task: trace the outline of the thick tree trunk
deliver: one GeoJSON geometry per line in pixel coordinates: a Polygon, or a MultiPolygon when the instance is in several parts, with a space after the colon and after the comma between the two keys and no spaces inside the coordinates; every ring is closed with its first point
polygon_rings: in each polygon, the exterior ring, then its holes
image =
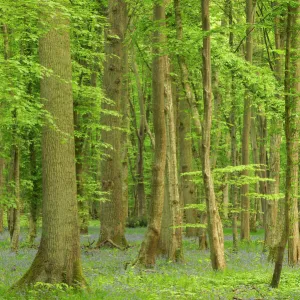
{"type": "Polygon", "coordinates": [[[155,265],[155,261],[158,249],[158,244],[160,236],[164,198],[165,172],[166,159],[167,143],[165,117],[164,92],[165,72],[164,68],[165,64],[165,58],[162,52],[161,45],[165,40],[164,34],[162,32],[165,26],[165,12],[164,3],[160,4],[154,4],[153,17],[154,22],[156,22],[157,28],[154,33],[153,40],[154,44],[153,49],[154,54],[153,59],[152,73],[153,99],[153,122],[155,137],[155,144],[154,161],[152,169],[152,197],[149,209],[149,220],[146,235],[142,244],[137,260],[137,264],[147,267],[151,267],[155,265]]]}
{"type": "Polygon", "coordinates": [[[124,124],[121,117],[108,114],[104,111],[113,110],[122,114],[122,104],[125,79],[127,69],[125,62],[125,37],[127,22],[127,6],[125,1],[117,1],[110,0],[108,4],[108,16],[109,28],[106,33],[106,59],[104,67],[104,73],[103,84],[106,96],[109,100],[103,99],[102,104],[101,124],[109,128],[102,129],[101,138],[102,143],[110,146],[105,149],[105,155],[102,159],[101,166],[101,173],[102,191],[106,193],[107,201],[101,203],[100,216],[100,236],[97,244],[98,248],[108,242],[117,245],[122,248],[127,247],[127,242],[125,236],[125,212],[123,182],[124,178],[123,159],[125,163],[124,151],[121,149],[124,144],[123,134],[120,129],[124,124]]]}
{"type": "MultiPolygon", "coordinates": [[[[80,251],[76,187],[75,156],[74,136],[72,84],[72,73],[70,43],[70,38],[68,28],[69,22],[60,10],[55,10],[55,16],[44,17],[44,21],[51,26],[49,31],[40,39],[39,48],[40,61],[42,66],[53,71],[51,75],[44,76],[41,81],[41,97],[44,101],[44,108],[52,116],[54,125],[50,122],[45,124],[43,129],[42,140],[43,186],[43,221],[41,242],[35,258],[29,270],[16,284],[16,288],[24,287],[38,282],[57,283],[65,283],[69,285],[79,286],[86,285],[82,273],[80,251]]],[[[62,6],[67,2],[61,1],[62,6]]]]}
{"type": "MultiPolygon", "coordinates": [[[[250,96],[248,92],[246,92],[244,103],[244,109],[242,143],[242,165],[249,165],[249,141],[251,122],[251,101],[250,96]]],[[[241,204],[241,239],[246,241],[250,240],[250,200],[248,195],[249,191],[249,185],[247,184],[242,186],[241,193],[242,193],[241,204]]],[[[252,62],[253,46],[253,42],[252,33],[255,14],[255,5],[256,1],[250,0],[246,0],[246,20],[249,26],[246,32],[247,36],[246,41],[246,61],[250,63],[252,62]]],[[[248,176],[248,170],[244,170],[242,173],[243,176],[248,176]]]]}
{"type": "MultiPolygon", "coordinates": [[[[223,229],[217,206],[215,195],[213,180],[211,172],[210,159],[210,149],[212,114],[212,98],[211,75],[211,55],[210,36],[206,34],[203,39],[203,48],[202,52],[203,60],[203,89],[204,111],[204,117],[202,137],[202,169],[206,200],[208,220],[208,228],[210,248],[212,268],[216,270],[221,270],[225,268],[224,243],[224,238],[223,229]]],[[[209,5],[210,1],[206,0],[202,0],[201,4],[202,12],[202,30],[207,33],[210,29],[209,5]]]]}

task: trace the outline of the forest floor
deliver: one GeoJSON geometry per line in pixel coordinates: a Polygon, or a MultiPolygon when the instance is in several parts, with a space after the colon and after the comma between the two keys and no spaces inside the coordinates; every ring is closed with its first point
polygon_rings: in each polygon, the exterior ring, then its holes
{"type": "Polygon", "coordinates": [[[140,270],[129,265],[136,257],[145,232],[145,228],[127,228],[126,235],[131,247],[125,251],[103,247],[101,250],[91,249],[87,247],[93,240],[97,240],[99,230],[97,221],[93,222],[88,235],[82,237],[82,256],[84,272],[90,287],[90,292],[84,291],[79,292],[63,286],[38,285],[26,294],[8,292],[8,288],[22,276],[29,267],[37,250],[28,247],[26,243],[26,227],[22,235],[21,248],[17,254],[9,252],[9,235],[7,231],[0,235],[0,299],[109,299],[119,300],[152,299],[233,299],[237,300],[254,299],[300,299],[300,268],[284,266],[279,289],[270,289],[269,284],[272,276],[273,266],[267,259],[267,253],[262,253],[263,231],[252,233],[252,242],[245,244],[240,244],[238,253],[233,253],[232,248],[231,233],[230,229],[225,229],[225,241],[227,268],[224,272],[212,272],[209,255],[209,251],[199,251],[198,246],[198,240],[191,238],[184,238],[184,250],[185,264],[175,264],[158,258],[156,267],[151,270],[140,270]]]}

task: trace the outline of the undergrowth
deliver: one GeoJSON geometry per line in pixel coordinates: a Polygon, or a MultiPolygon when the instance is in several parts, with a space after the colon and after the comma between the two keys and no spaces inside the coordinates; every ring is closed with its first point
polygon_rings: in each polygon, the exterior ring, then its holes
{"type": "Polygon", "coordinates": [[[90,291],[77,291],[63,285],[51,285],[39,283],[34,288],[27,292],[12,292],[8,289],[17,279],[21,277],[28,268],[34,257],[36,250],[27,247],[25,238],[22,239],[25,246],[21,248],[18,254],[11,253],[9,249],[9,238],[6,232],[0,236],[0,299],[114,299],[140,299],[144,300],[151,299],[247,299],[300,299],[300,283],[299,268],[291,268],[285,265],[283,271],[279,289],[271,289],[269,285],[274,265],[267,261],[267,254],[262,252],[263,231],[259,231],[253,234],[251,243],[240,243],[238,253],[232,252],[231,230],[225,229],[225,241],[227,268],[224,272],[212,272],[209,256],[209,251],[198,251],[198,240],[192,238],[184,239],[185,259],[184,264],[175,264],[159,258],[155,268],[150,270],[141,270],[129,264],[135,259],[146,228],[131,228],[127,230],[127,237],[131,247],[125,251],[108,248],[97,250],[83,246],[89,244],[98,237],[98,223],[93,223],[90,229],[90,234],[82,237],[82,256],[84,272],[90,287],[90,291]]]}

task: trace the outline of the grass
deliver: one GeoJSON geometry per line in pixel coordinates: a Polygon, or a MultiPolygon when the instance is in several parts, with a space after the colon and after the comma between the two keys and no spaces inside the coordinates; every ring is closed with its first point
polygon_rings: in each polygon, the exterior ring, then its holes
{"type": "MultiPolygon", "coordinates": [[[[132,247],[125,251],[114,249],[105,248],[98,250],[83,248],[82,253],[83,266],[85,275],[90,287],[90,292],[84,291],[79,292],[61,285],[54,286],[42,284],[25,294],[12,293],[7,290],[17,279],[21,277],[30,265],[37,250],[27,248],[25,241],[26,229],[23,230],[21,248],[18,254],[11,253],[9,249],[9,236],[7,232],[3,233],[0,237],[0,299],[114,299],[126,299],[130,300],[139,299],[213,299],[300,299],[300,275],[299,268],[292,268],[284,266],[282,277],[279,289],[270,289],[269,284],[274,266],[267,261],[267,254],[262,253],[263,230],[252,234],[252,242],[240,244],[239,253],[232,253],[231,230],[225,229],[225,241],[227,268],[224,272],[212,272],[209,256],[209,251],[199,251],[197,240],[184,238],[185,258],[185,264],[174,264],[163,259],[158,259],[156,267],[152,270],[140,270],[127,265],[135,259],[145,232],[145,228],[129,228],[127,232],[127,237],[132,247]]],[[[91,222],[90,235],[82,236],[82,245],[97,239],[99,230],[98,222],[91,222]]]]}

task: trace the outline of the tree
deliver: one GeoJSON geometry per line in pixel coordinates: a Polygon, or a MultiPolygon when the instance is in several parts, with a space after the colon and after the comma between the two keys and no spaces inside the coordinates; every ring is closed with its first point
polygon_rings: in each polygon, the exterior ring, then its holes
{"type": "MultiPolygon", "coordinates": [[[[179,134],[180,140],[179,144],[180,152],[180,157],[181,173],[187,173],[192,171],[192,143],[191,139],[188,139],[187,135],[191,133],[191,114],[196,127],[198,141],[199,151],[201,151],[200,138],[201,140],[201,123],[197,105],[190,82],[189,73],[185,59],[185,57],[181,54],[177,55],[179,65],[182,85],[185,95],[185,99],[180,100],[179,111],[179,134]],[[187,112],[190,107],[192,111],[191,113],[187,112]]],[[[181,181],[181,189],[184,205],[192,204],[196,204],[197,201],[196,196],[196,188],[192,180],[191,176],[183,175],[181,181]]],[[[180,0],[174,0],[175,21],[176,29],[176,37],[179,42],[183,42],[183,30],[182,21],[181,4],[180,0]]],[[[186,209],[186,223],[193,224],[197,223],[197,209],[186,209]]],[[[186,232],[187,236],[195,236],[199,235],[199,228],[187,228],[186,232]]]]}
{"type": "Polygon", "coordinates": [[[217,206],[212,175],[211,173],[210,158],[211,127],[212,119],[212,96],[211,73],[211,48],[209,30],[210,32],[210,20],[209,7],[210,1],[204,0],[201,1],[202,15],[202,29],[204,33],[202,54],[203,64],[203,90],[204,112],[204,116],[202,136],[202,172],[205,192],[208,221],[208,228],[212,268],[218,270],[222,270],[225,268],[224,245],[224,238],[223,229],[217,206]]]}
{"type": "Polygon", "coordinates": [[[126,82],[125,77],[127,70],[127,61],[125,45],[125,37],[127,22],[127,6],[125,1],[115,1],[111,0],[108,4],[108,19],[109,27],[106,33],[106,42],[105,46],[106,58],[104,65],[103,87],[105,92],[106,99],[103,99],[102,103],[101,124],[105,127],[101,134],[101,139],[106,148],[101,163],[101,177],[102,191],[105,193],[106,201],[101,203],[100,216],[100,236],[97,245],[98,247],[108,242],[122,248],[127,247],[127,242],[125,236],[125,223],[123,183],[123,168],[122,159],[125,159],[122,153],[123,138],[121,128],[123,124],[121,116],[117,114],[122,113],[122,107],[127,106],[122,103],[125,99],[123,92],[125,91],[124,86],[126,82]],[[108,113],[113,110],[117,113],[108,113]]]}
{"type": "MultiPolygon", "coordinates": [[[[269,166],[270,172],[269,177],[275,180],[268,183],[268,194],[280,194],[280,148],[282,140],[282,125],[281,114],[275,106],[274,109],[274,113],[276,117],[272,118],[271,122],[270,139],[270,145],[269,166]]],[[[284,218],[277,218],[284,213],[284,210],[282,198],[278,200],[273,200],[267,201],[267,203],[265,237],[264,246],[272,248],[270,254],[272,257],[274,248],[276,249],[276,243],[280,240],[283,229],[283,224],[284,218]]],[[[274,17],[274,30],[275,48],[280,52],[275,54],[274,69],[274,75],[279,84],[283,84],[283,66],[284,36],[283,18],[279,14],[274,17]]],[[[274,8],[280,7],[278,3],[273,4],[274,8]]],[[[281,100],[283,96],[279,95],[278,98],[281,100]]]]}
{"type": "Polygon", "coordinates": [[[41,65],[48,70],[51,70],[50,74],[44,74],[41,80],[41,96],[44,104],[44,108],[48,113],[48,117],[45,121],[42,136],[43,187],[43,205],[42,212],[43,216],[42,235],[39,249],[31,266],[25,275],[16,283],[15,287],[19,288],[39,282],[56,283],[65,283],[69,285],[84,286],[85,282],[82,274],[80,250],[76,189],[75,156],[73,117],[72,74],[69,27],[69,21],[61,9],[61,5],[65,6],[67,1],[60,1],[55,9],[55,16],[49,9],[45,10],[48,14],[43,16],[43,21],[49,25],[49,30],[39,40],[39,52],[41,65]]]}
{"type": "Polygon", "coordinates": [[[287,161],[286,180],[285,207],[285,222],[281,239],[278,245],[277,255],[271,285],[273,287],[278,287],[282,268],[285,247],[287,242],[289,243],[288,252],[288,258],[289,264],[295,265],[299,260],[299,243],[298,206],[298,140],[299,122],[296,116],[299,112],[300,106],[300,100],[299,96],[300,92],[300,60],[298,55],[300,48],[300,38],[297,29],[300,23],[300,1],[298,0],[293,5],[288,3],[288,11],[286,33],[286,45],[285,68],[285,126],[287,161]]]}
{"type": "MultiPolygon", "coordinates": [[[[242,141],[242,165],[249,165],[249,140],[251,124],[251,101],[249,92],[246,92],[244,100],[244,117],[242,141]]],[[[242,195],[241,202],[241,239],[246,241],[250,241],[250,200],[248,195],[249,191],[249,184],[244,184],[241,191],[242,195]]],[[[250,63],[252,62],[253,48],[253,39],[252,35],[255,13],[255,9],[256,1],[250,0],[246,0],[246,19],[248,26],[246,33],[246,61],[250,63]]],[[[248,176],[248,171],[249,170],[245,169],[242,174],[244,176],[248,176]]]]}
{"type": "Polygon", "coordinates": [[[154,160],[152,168],[152,195],[149,210],[149,215],[147,231],[139,252],[136,264],[147,267],[151,267],[155,265],[156,256],[158,252],[158,244],[160,236],[163,206],[164,201],[165,169],[166,161],[167,141],[165,119],[164,88],[165,78],[165,57],[161,48],[162,44],[165,40],[163,30],[165,26],[165,6],[164,1],[161,3],[155,3],[153,9],[153,20],[155,23],[155,30],[153,34],[153,52],[152,75],[152,86],[153,90],[152,95],[153,124],[155,137],[155,145],[154,160]]]}
{"type": "Polygon", "coordinates": [[[159,251],[164,255],[166,255],[169,261],[178,262],[183,262],[182,232],[182,212],[183,206],[179,194],[179,185],[177,163],[177,150],[176,135],[174,95],[172,91],[172,81],[170,73],[170,65],[169,58],[166,56],[165,67],[165,93],[166,97],[165,102],[166,120],[167,142],[167,148],[165,178],[165,190],[163,214],[159,251]]]}

